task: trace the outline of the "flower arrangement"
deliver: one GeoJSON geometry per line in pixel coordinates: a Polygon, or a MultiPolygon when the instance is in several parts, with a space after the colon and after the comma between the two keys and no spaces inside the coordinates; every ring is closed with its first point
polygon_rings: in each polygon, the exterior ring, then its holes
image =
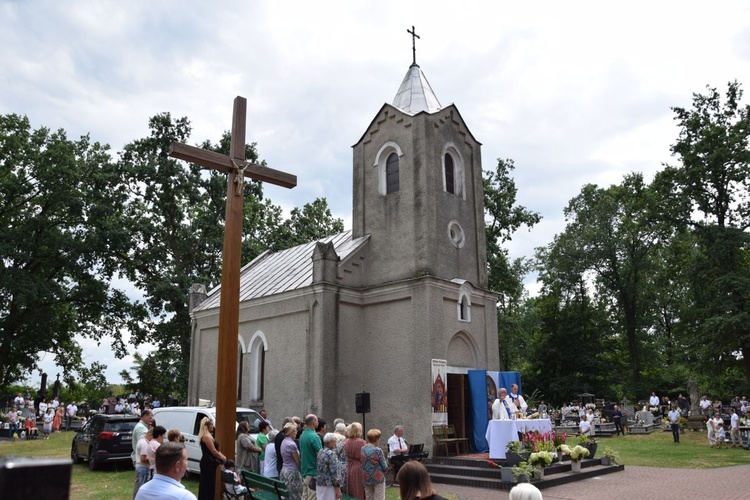
{"type": "Polygon", "coordinates": [[[562,435],[558,434],[554,429],[552,433],[552,438],[553,444],[556,450],[559,450],[561,445],[565,444],[567,437],[567,432],[563,432],[562,435]]]}
{"type": "Polygon", "coordinates": [[[519,441],[509,441],[506,447],[506,453],[520,453],[522,449],[522,443],[519,441]]]}
{"type": "Polygon", "coordinates": [[[521,461],[518,466],[513,466],[512,471],[514,478],[518,481],[524,475],[527,479],[536,471],[536,467],[531,465],[526,462],[521,461]]]}
{"type": "Polygon", "coordinates": [[[595,439],[586,435],[582,435],[578,436],[577,441],[579,445],[586,445],[596,443],[595,439]]]}
{"type": "Polygon", "coordinates": [[[539,451],[531,454],[529,458],[528,463],[536,467],[544,467],[549,465],[552,463],[553,457],[552,453],[549,451],[539,451]]]}
{"type": "Polygon", "coordinates": [[[569,455],[573,462],[577,462],[584,458],[589,456],[590,454],[589,450],[579,444],[571,449],[568,445],[561,445],[561,451],[565,454],[569,455]]]}
{"type": "Polygon", "coordinates": [[[604,448],[603,457],[609,459],[609,462],[613,465],[619,465],[620,461],[620,457],[618,453],[611,448],[608,446],[604,448]]]}
{"type": "Polygon", "coordinates": [[[528,432],[522,436],[522,440],[526,448],[530,449],[533,452],[537,452],[544,451],[549,452],[555,449],[553,434],[548,432],[543,434],[538,431],[531,431],[533,432],[528,432]]]}

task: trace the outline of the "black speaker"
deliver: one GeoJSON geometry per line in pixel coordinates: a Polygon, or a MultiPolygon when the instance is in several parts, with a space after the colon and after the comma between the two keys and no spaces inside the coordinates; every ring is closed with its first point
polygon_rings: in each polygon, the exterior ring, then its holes
{"type": "Polygon", "coordinates": [[[5,499],[38,498],[40,494],[39,482],[42,477],[44,482],[43,491],[43,498],[53,500],[69,500],[72,462],[68,459],[28,458],[4,457],[0,461],[0,497],[5,499]]]}
{"type": "Polygon", "coordinates": [[[363,392],[355,394],[355,399],[356,413],[361,414],[370,413],[370,394],[367,392],[363,392]]]}

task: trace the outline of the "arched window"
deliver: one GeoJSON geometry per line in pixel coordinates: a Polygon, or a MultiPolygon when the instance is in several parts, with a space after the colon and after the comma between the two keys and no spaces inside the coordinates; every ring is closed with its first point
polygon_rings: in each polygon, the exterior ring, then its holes
{"type": "Polygon", "coordinates": [[[462,287],[461,291],[459,292],[459,296],[457,304],[457,320],[465,322],[471,322],[471,296],[470,292],[467,287],[462,287]]]}
{"type": "Polygon", "coordinates": [[[265,336],[262,331],[257,331],[250,340],[249,357],[249,400],[252,402],[262,401],[264,399],[265,371],[265,354],[267,347],[265,336]]]}
{"type": "Polygon", "coordinates": [[[238,376],[237,383],[237,400],[242,400],[242,392],[243,370],[243,359],[244,357],[243,346],[241,342],[238,342],[238,361],[237,365],[238,367],[237,372],[238,376]]]}
{"type": "Polygon", "coordinates": [[[403,153],[398,144],[392,141],[388,141],[382,145],[376,154],[374,160],[373,167],[377,169],[378,183],[378,193],[383,196],[400,191],[400,161],[403,153]]]}
{"type": "Polygon", "coordinates": [[[446,153],[444,158],[445,170],[445,188],[448,193],[455,194],[455,189],[454,166],[453,160],[450,155],[446,153]]]}
{"type": "Polygon", "coordinates": [[[386,194],[393,193],[399,191],[399,160],[398,155],[394,152],[388,156],[386,164],[386,194]]]}
{"type": "Polygon", "coordinates": [[[461,198],[465,199],[464,173],[464,163],[459,151],[453,143],[447,143],[443,150],[443,174],[444,188],[445,192],[456,195],[461,198]]]}

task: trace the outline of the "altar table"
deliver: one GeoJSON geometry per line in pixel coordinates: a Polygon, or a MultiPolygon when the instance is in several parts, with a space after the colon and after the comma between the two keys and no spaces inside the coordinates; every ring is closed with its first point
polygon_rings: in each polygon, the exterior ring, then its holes
{"type": "Polygon", "coordinates": [[[523,433],[537,431],[544,433],[552,431],[552,426],[549,419],[528,419],[526,420],[490,420],[486,432],[485,436],[489,444],[490,451],[489,458],[494,459],[506,459],[506,445],[512,441],[518,441],[518,432],[523,433]]]}

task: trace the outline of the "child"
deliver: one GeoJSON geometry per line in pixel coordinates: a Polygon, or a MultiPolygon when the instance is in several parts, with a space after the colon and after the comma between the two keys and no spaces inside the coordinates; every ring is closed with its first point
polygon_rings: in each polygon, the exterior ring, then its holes
{"type": "Polygon", "coordinates": [[[26,419],[24,426],[26,430],[26,439],[36,439],[38,436],[38,429],[36,426],[35,417],[32,413],[32,416],[26,419]]]}
{"type": "MultiPolygon", "coordinates": [[[[225,472],[231,473],[233,477],[234,483],[233,487],[235,495],[245,495],[248,491],[247,487],[240,484],[240,480],[238,475],[235,469],[235,463],[231,460],[227,460],[224,465],[225,472]]],[[[225,483],[225,487],[228,489],[230,485],[225,483]]]]}
{"type": "Polygon", "coordinates": [[[723,425],[723,423],[719,423],[716,431],[716,435],[717,447],[721,449],[723,442],[724,444],[725,436],[725,431],[723,425]]]}

